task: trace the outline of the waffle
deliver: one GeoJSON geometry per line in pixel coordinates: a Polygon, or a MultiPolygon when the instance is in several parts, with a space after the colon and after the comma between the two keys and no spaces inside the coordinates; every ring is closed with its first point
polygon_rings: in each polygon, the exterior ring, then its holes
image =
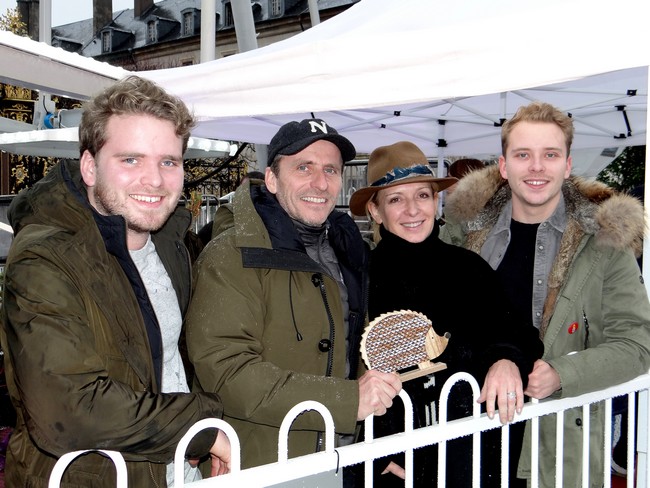
{"type": "Polygon", "coordinates": [[[417,366],[417,371],[403,374],[403,378],[416,377],[446,368],[445,363],[431,363],[431,360],[440,356],[446,347],[450,337],[449,332],[439,337],[433,330],[431,321],[423,314],[407,310],[401,310],[380,315],[367,326],[362,336],[361,345],[361,354],[368,368],[384,372],[396,372],[417,366]]]}

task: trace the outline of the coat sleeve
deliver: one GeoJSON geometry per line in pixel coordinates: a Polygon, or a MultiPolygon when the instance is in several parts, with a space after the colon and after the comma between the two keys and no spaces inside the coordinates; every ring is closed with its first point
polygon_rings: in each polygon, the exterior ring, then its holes
{"type": "Polygon", "coordinates": [[[562,397],[574,396],[608,387],[632,379],[640,374],[647,373],[650,366],[650,306],[646,288],[632,253],[611,250],[604,250],[600,261],[590,262],[589,274],[584,266],[574,265],[574,277],[563,291],[557,303],[554,315],[544,340],[546,345],[545,358],[560,376],[562,397]],[[577,332],[572,334],[566,333],[570,323],[577,325],[577,332]]]}
{"type": "MultiPolygon", "coordinates": [[[[242,268],[240,251],[228,243],[229,238],[223,237],[212,241],[196,264],[194,293],[186,321],[190,359],[193,363],[200,388],[205,391],[218,392],[224,403],[224,415],[279,428],[287,412],[301,401],[314,400],[324,404],[332,414],[337,432],[351,433],[355,431],[358,406],[358,382],[351,380],[306,373],[304,349],[310,341],[306,339],[297,351],[283,350],[282,354],[288,357],[283,368],[268,359],[268,355],[280,353],[266,350],[265,334],[272,334],[268,322],[278,323],[278,304],[268,303],[263,284],[264,275],[272,271],[265,269],[242,268]],[[286,362],[296,364],[295,368],[288,368],[286,362]]],[[[324,428],[321,416],[313,412],[300,415],[291,428],[320,431],[324,428]]],[[[318,313],[323,308],[320,304],[312,313],[318,313]]],[[[290,321],[284,325],[294,331],[290,321]]],[[[278,285],[275,281],[268,286],[278,285]]]]}
{"type": "MultiPolygon", "coordinates": [[[[91,311],[82,297],[82,291],[67,271],[56,265],[48,255],[33,250],[23,252],[9,263],[5,272],[3,319],[6,352],[12,369],[13,396],[18,399],[18,405],[33,441],[44,451],[57,456],[76,450],[102,448],[121,452],[127,460],[138,461],[168,462],[172,460],[177,442],[195,422],[208,417],[222,417],[222,406],[215,394],[155,394],[143,387],[142,392],[110,375],[105,361],[111,361],[127,375],[130,368],[123,357],[107,358],[96,351],[96,334],[110,332],[93,330],[89,323],[99,320],[97,308],[91,311]]],[[[216,433],[213,429],[210,436],[203,435],[199,444],[193,443],[193,455],[206,454],[214,441],[216,433]]]]}

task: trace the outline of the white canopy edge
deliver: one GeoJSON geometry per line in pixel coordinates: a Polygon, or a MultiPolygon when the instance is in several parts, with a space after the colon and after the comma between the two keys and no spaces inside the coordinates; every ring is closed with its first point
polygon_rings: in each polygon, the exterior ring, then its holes
{"type": "MultiPolygon", "coordinates": [[[[79,159],[78,134],[78,127],[69,128],[37,130],[0,134],[0,149],[9,152],[29,156],[39,156],[79,159]]],[[[237,145],[224,141],[204,138],[190,137],[187,150],[184,156],[185,159],[218,158],[236,154],[237,145]]]]}
{"type": "Polygon", "coordinates": [[[132,73],[124,69],[70,52],[5,31],[0,31],[0,57],[3,67],[0,73],[0,81],[28,88],[82,100],[87,99],[116,80],[132,73]]]}

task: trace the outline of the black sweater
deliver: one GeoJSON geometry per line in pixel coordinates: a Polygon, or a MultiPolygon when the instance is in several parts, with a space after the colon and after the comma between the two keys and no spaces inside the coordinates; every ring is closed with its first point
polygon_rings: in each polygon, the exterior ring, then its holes
{"type": "Polygon", "coordinates": [[[402,309],[408,309],[425,314],[430,319],[437,334],[452,333],[448,347],[438,360],[447,363],[447,375],[463,370],[474,375],[481,385],[487,370],[498,359],[510,359],[519,367],[524,386],[535,360],[541,357],[544,348],[537,336],[538,331],[515,317],[507,303],[496,272],[478,255],[465,249],[442,242],[437,236],[437,229],[422,243],[410,243],[381,228],[382,239],[371,253],[370,268],[369,317],[371,321],[380,314],[402,309]]]}
{"type": "MultiPolygon", "coordinates": [[[[371,254],[369,272],[369,316],[371,320],[383,313],[406,309],[425,314],[432,322],[435,332],[440,335],[448,331],[451,335],[447,349],[435,360],[447,363],[447,369],[434,374],[435,386],[428,387],[426,377],[405,382],[403,386],[413,401],[415,427],[425,426],[432,413],[431,402],[438,404],[440,391],[445,381],[454,373],[462,371],[472,374],[481,385],[490,366],[499,359],[510,359],[518,365],[524,386],[535,360],[542,356],[543,346],[536,329],[528,323],[516,319],[508,306],[497,275],[482,257],[466,249],[450,245],[439,240],[437,226],[427,239],[420,243],[409,243],[381,227],[381,239],[371,254]]],[[[448,472],[447,487],[465,487],[471,485],[471,442],[468,437],[451,442],[448,453],[448,472]]],[[[435,486],[436,455],[428,447],[416,451],[415,472],[415,486],[435,486]]],[[[471,415],[473,404],[470,387],[465,383],[460,383],[452,389],[448,405],[448,420],[471,415]]],[[[375,435],[379,437],[403,431],[404,422],[401,401],[396,400],[385,416],[375,418],[375,435]]],[[[404,486],[393,475],[380,475],[390,459],[375,462],[375,486],[404,486]]],[[[403,466],[403,456],[394,456],[389,458],[403,466]]],[[[498,457],[492,468],[499,471],[498,457]]]]}

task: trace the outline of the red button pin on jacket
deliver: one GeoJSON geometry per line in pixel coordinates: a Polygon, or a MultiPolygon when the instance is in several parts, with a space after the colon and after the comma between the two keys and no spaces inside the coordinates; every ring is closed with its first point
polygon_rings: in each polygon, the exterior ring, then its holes
{"type": "Polygon", "coordinates": [[[572,334],[578,330],[579,326],[578,322],[573,322],[568,328],[568,333],[571,334],[572,334]]]}

